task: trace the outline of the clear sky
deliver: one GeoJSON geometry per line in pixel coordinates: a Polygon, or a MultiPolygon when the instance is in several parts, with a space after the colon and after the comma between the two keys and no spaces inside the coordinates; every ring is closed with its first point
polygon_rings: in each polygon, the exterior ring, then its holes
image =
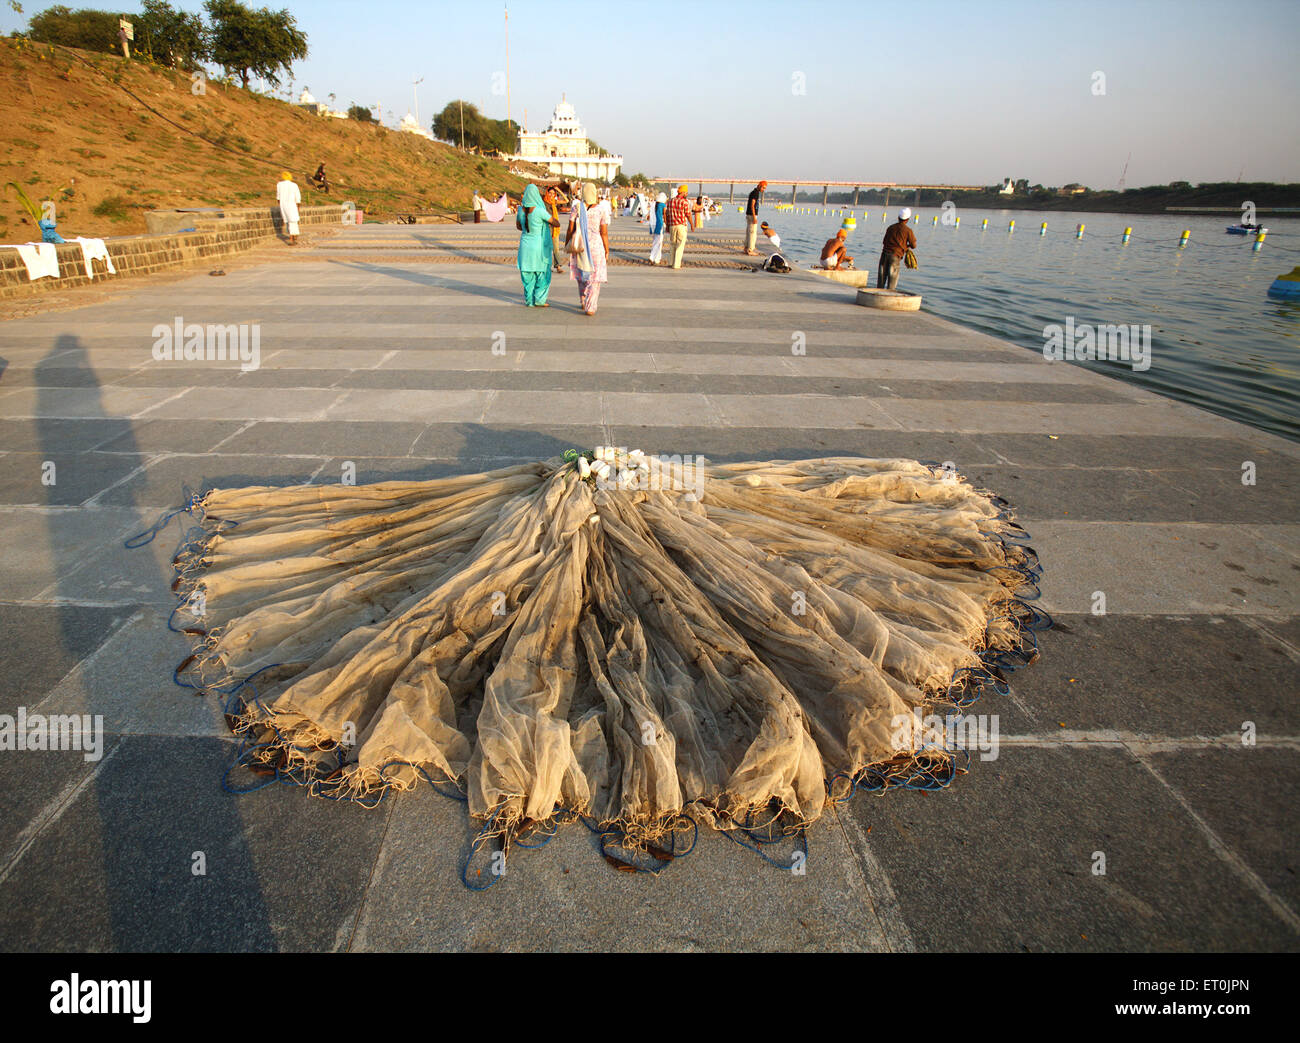
{"type": "MultiPolygon", "coordinates": [[[[1077,181],[1095,188],[1115,187],[1130,152],[1126,185],[1238,180],[1300,181],[1300,0],[1179,1],[981,0],[884,4],[786,0],[589,3],[582,0],[514,0],[509,5],[510,113],[540,131],[563,91],[594,139],[625,157],[625,171],[672,177],[710,176],[993,184],[1006,175],[1052,186],[1077,181]]],[[[399,0],[288,0],[287,6],[309,38],[310,58],[294,67],[294,94],[307,84],[318,101],[381,107],[389,125],[413,107],[412,80],[419,78],[419,115],[425,127],[445,102],[462,95],[498,119],[506,115],[506,41],[502,3],[399,0]]],[[[5,33],[24,22],[5,8],[0,25],[5,33]]],[[[200,11],[201,2],[172,0],[176,6],[200,11]]],[[[68,0],[69,6],[106,6],[91,0],[68,0]]],[[[25,0],[28,14],[50,5],[25,0]]]]}

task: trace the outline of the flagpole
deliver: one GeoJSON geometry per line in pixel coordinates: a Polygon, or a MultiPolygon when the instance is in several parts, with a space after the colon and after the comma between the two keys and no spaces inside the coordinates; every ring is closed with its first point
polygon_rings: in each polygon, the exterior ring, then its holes
{"type": "Polygon", "coordinates": [[[510,95],[509,60],[508,21],[508,6],[505,6],[505,37],[506,59],[506,76],[507,98],[507,125],[510,126],[510,114],[511,110],[510,95]]]}

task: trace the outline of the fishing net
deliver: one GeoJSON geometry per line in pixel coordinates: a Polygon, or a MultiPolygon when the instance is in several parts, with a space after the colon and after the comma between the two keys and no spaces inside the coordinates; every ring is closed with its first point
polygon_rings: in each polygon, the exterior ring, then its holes
{"type": "Polygon", "coordinates": [[[600,449],[593,453],[431,481],[211,490],[195,503],[203,523],[176,558],[179,627],[197,638],[182,675],[198,688],[227,696],[227,721],[243,737],[240,764],[309,786],[318,795],[365,800],[425,780],[454,783],[487,832],[506,837],[567,812],[618,833],[630,847],[661,844],[686,816],[724,830],[768,814],[806,826],[846,789],[950,779],[959,754],[900,724],[939,707],[958,708],[1033,656],[1037,562],[1003,501],[978,491],[955,472],[909,460],[837,458],[724,465],[600,449]]]}

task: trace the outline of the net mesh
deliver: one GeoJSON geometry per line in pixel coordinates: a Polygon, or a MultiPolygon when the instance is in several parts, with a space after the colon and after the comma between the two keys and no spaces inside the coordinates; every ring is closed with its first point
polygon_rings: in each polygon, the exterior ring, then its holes
{"type": "Polygon", "coordinates": [[[719,465],[602,451],[435,481],[210,490],[201,500],[202,533],[176,556],[179,617],[198,643],[186,672],[198,688],[229,695],[228,721],[245,738],[246,765],[305,783],[322,795],[361,798],[426,779],[453,782],[466,794],[470,813],[506,837],[565,811],[617,830],[631,846],[662,844],[685,814],[724,830],[762,813],[804,825],[821,815],[836,783],[952,775],[954,751],[928,746],[898,724],[1000,674],[996,664],[1024,654],[1036,563],[1004,505],[954,473],[911,460],[838,458],[719,465]]]}

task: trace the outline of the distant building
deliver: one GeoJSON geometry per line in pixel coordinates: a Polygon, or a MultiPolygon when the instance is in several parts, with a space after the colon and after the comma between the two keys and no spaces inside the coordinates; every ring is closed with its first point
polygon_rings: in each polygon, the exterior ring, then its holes
{"type": "Polygon", "coordinates": [[[1003,186],[999,189],[998,194],[1006,195],[1010,195],[1014,194],[1014,185],[1011,178],[1007,177],[1004,181],[1003,186]]]}
{"type": "Polygon", "coordinates": [[[1087,193],[1087,188],[1081,184],[1075,183],[1064,185],[1059,191],[1059,195],[1077,195],[1087,193]]]}
{"type": "Polygon", "coordinates": [[[343,119],[347,119],[347,113],[331,109],[327,106],[317,102],[307,89],[304,89],[297,101],[296,105],[321,116],[343,119]]]}
{"type": "Polygon", "coordinates": [[[433,136],[431,132],[422,127],[413,115],[409,111],[399,123],[399,130],[403,132],[412,133],[423,137],[429,140],[433,140],[433,136]]]}
{"type": "Polygon", "coordinates": [[[620,155],[603,155],[593,150],[573,106],[563,99],[555,108],[546,130],[540,133],[520,133],[517,154],[505,158],[511,160],[522,160],[545,166],[551,173],[584,180],[612,182],[621,169],[624,158],[620,155]]]}

